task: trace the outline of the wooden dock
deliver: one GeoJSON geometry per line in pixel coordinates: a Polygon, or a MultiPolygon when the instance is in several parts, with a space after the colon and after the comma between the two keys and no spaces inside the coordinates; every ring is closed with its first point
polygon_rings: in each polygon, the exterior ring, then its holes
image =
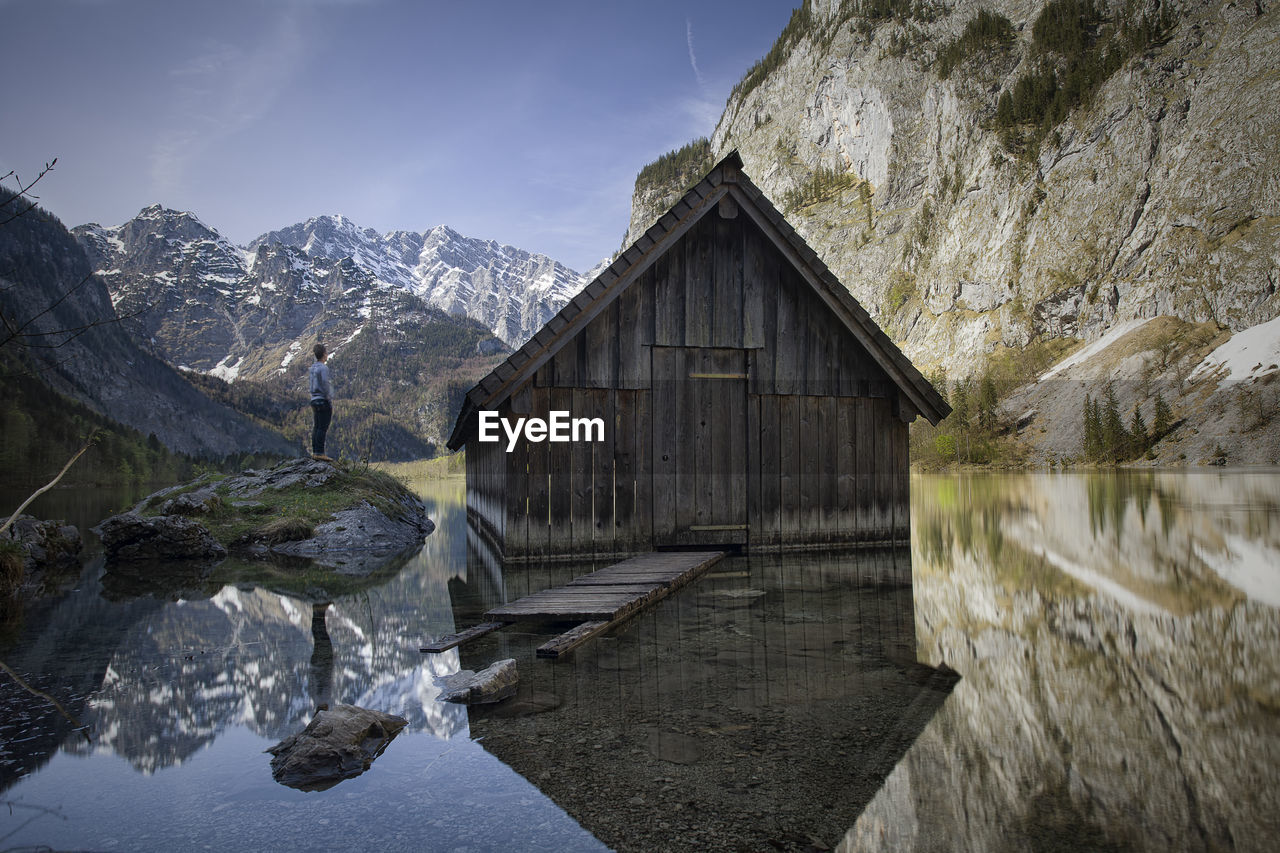
{"type": "Polygon", "coordinates": [[[725,556],[725,551],[698,551],[694,552],[653,552],[641,555],[577,578],[563,586],[545,590],[489,610],[485,615],[488,622],[457,634],[449,635],[423,648],[422,652],[440,652],[512,623],[524,621],[559,621],[580,620],[582,624],[537,648],[537,656],[555,658],[610,628],[696,578],[725,556]]]}

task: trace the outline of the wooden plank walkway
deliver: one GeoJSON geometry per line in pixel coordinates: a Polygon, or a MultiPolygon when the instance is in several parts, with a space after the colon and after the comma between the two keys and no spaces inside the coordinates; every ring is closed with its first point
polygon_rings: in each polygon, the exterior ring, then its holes
{"type": "Polygon", "coordinates": [[[724,557],[724,551],[705,552],[654,552],[638,556],[578,578],[563,586],[542,591],[492,609],[485,614],[486,619],[511,622],[529,620],[554,620],[616,621],[658,600],[691,580],[724,557]]]}
{"type": "Polygon", "coordinates": [[[557,657],[598,635],[693,580],[726,556],[726,551],[653,552],[641,555],[577,578],[563,586],[542,591],[492,609],[484,615],[488,622],[440,639],[421,648],[424,653],[441,652],[501,628],[510,623],[531,620],[582,621],[579,625],[539,647],[536,652],[539,657],[557,657]]]}

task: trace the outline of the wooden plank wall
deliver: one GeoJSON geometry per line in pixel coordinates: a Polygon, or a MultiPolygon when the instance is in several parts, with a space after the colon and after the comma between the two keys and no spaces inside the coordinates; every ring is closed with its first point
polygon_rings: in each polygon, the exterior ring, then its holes
{"type": "Polygon", "coordinates": [[[745,348],[754,356],[750,393],[893,397],[898,392],[892,382],[759,229],[744,216],[725,221],[713,213],[701,220],[542,368],[534,381],[541,387],[611,389],[650,388],[650,346],[679,347],[745,348]]]}
{"type": "MultiPolygon", "coordinates": [[[[605,440],[599,443],[526,443],[508,455],[504,444],[468,444],[468,505],[511,560],[572,555],[606,558],[652,548],[655,493],[689,501],[720,501],[746,493],[749,548],[765,550],[906,539],[908,524],[907,426],[894,415],[895,386],[762,232],[745,216],[726,219],[710,212],[556,354],[513,399],[521,400],[515,415],[547,417],[552,410],[568,410],[573,417],[604,418],[605,440]],[[698,483],[699,494],[655,484],[654,456],[675,426],[655,412],[654,384],[684,378],[653,375],[653,347],[743,349],[747,373],[746,427],[735,423],[735,433],[731,454],[744,460],[730,481],[698,483]]],[[[709,460],[717,471],[727,460],[709,460]]]]}

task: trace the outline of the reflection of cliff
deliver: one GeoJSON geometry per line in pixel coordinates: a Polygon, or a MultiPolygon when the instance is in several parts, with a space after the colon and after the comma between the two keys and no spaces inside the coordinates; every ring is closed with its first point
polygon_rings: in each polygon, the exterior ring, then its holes
{"type": "Polygon", "coordinates": [[[14,647],[3,651],[3,660],[33,688],[46,692],[58,700],[71,719],[45,699],[29,693],[9,676],[0,674],[0,791],[9,788],[19,777],[43,765],[67,739],[83,737],[71,730],[89,722],[89,698],[102,682],[116,644],[139,622],[161,607],[157,601],[143,599],[121,604],[110,603],[93,592],[102,567],[100,558],[87,565],[81,577],[80,590],[57,598],[34,600],[25,607],[23,628],[14,647]]]}
{"type": "Polygon", "coordinates": [[[1273,784],[1280,750],[1280,612],[1226,583],[1201,555],[1223,555],[1236,535],[1266,550],[1277,542],[1275,478],[1224,480],[1200,473],[1129,477],[1124,475],[1036,476],[917,481],[916,600],[922,659],[950,663],[964,678],[937,717],[905,757],[847,839],[848,850],[1023,850],[1056,845],[1081,849],[1269,850],[1280,831],[1280,793],[1273,784]]]}
{"type": "Polygon", "coordinates": [[[704,850],[810,849],[815,841],[837,841],[950,691],[951,678],[915,663],[910,571],[904,554],[862,552],[857,554],[733,559],[633,620],[617,633],[579,648],[565,662],[535,660],[531,650],[547,637],[508,629],[464,648],[463,666],[477,669],[496,657],[515,656],[521,671],[520,694],[500,706],[471,708],[471,729],[484,748],[521,773],[609,847],[621,850],[697,849],[704,850]]]}

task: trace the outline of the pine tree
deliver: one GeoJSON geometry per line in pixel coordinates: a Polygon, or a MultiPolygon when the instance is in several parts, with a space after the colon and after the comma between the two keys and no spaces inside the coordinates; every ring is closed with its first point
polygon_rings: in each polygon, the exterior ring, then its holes
{"type": "Polygon", "coordinates": [[[982,429],[989,431],[994,430],[996,421],[997,394],[994,382],[989,373],[984,373],[980,384],[978,404],[978,414],[979,424],[982,429]]]}
{"type": "Polygon", "coordinates": [[[1154,417],[1151,436],[1152,444],[1164,437],[1172,427],[1172,414],[1162,395],[1158,393],[1155,400],[1154,417]]]}
{"type": "Polygon", "coordinates": [[[1083,449],[1086,461],[1099,462],[1102,456],[1101,447],[1101,427],[1098,403],[1090,395],[1086,394],[1083,417],[1084,435],[1083,449]]]}
{"type": "Polygon", "coordinates": [[[1105,402],[1100,419],[1103,456],[1107,461],[1114,462],[1121,461],[1129,443],[1130,438],[1119,414],[1118,402],[1112,383],[1108,382],[1104,390],[1105,402]]]}
{"type": "Polygon", "coordinates": [[[951,403],[953,410],[951,417],[956,428],[967,430],[969,426],[970,414],[970,399],[969,378],[957,382],[952,390],[951,403]]]}
{"type": "Polygon", "coordinates": [[[1142,415],[1140,406],[1135,405],[1129,430],[1130,450],[1127,458],[1135,458],[1145,453],[1150,447],[1152,443],[1148,434],[1145,421],[1142,415]]]}

